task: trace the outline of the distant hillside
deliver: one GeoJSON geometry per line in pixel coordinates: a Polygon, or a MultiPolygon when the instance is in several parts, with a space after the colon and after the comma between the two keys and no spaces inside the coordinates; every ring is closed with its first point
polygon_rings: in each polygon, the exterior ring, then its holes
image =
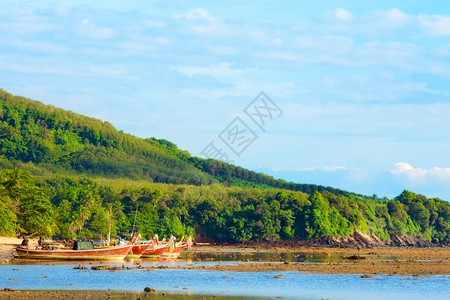
{"type": "Polygon", "coordinates": [[[434,243],[448,244],[450,240],[450,204],[438,198],[429,198],[406,190],[394,199],[369,197],[323,186],[290,183],[219,161],[194,157],[167,140],[151,138],[144,140],[116,130],[111,124],[10,94],[0,89],[0,225],[0,236],[17,234],[54,236],[67,239],[80,238],[105,238],[110,233],[114,236],[128,236],[138,230],[146,239],[157,233],[162,237],[195,235],[200,240],[235,242],[264,239],[304,240],[325,238],[331,236],[349,237],[359,241],[363,233],[384,246],[396,241],[419,241],[419,246],[434,243]]]}
{"type": "Polygon", "coordinates": [[[283,188],[310,194],[316,191],[329,191],[335,193],[345,193],[333,188],[309,184],[299,184],[277,180],[270,176],[252,171],[217,160],[194,157],[187,152],[179,149],[175,144],[163,139],[148,138],[144,140],[116,130],[112,124],[61,109],[22,97],[12,95],[0,89],[0,154],[10,161],[30,162],[54,173],[94,175],[117,178],[146,179],[162,183],[203,185],[220,182],[228,186],[267,188],[283,188]]]}

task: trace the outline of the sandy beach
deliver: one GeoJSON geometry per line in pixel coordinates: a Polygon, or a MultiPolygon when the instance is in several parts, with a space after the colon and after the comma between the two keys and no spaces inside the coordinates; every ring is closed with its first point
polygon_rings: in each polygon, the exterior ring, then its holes
{"type": "MultiPolygon", "coordinates": [[[[0,236],[0,263],[5,263],[13,259],[13,250],[15,245],[21,244],[22,240],[14,237],[10,237],[0,236]]],[[[37,239],[32,239],[28,242],[30,246],[37,246],[37,239]]]]}

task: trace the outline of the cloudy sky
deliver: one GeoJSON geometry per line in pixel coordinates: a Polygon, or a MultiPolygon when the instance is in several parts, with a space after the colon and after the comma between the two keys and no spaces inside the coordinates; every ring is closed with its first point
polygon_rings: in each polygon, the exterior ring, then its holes
{"type": "Polygon", "coordinates": [[[368,195],[395,197],[404,189],[450,200],[450,1],[338,1],[237,1],[52,1],[16,1],[0,0],[0,89],[110,122],[118,129],[140,137],[166,138],[194,155],[199,155],[212,145],[235,164],[290,181],[327,185],[368,195]],[[233,129],[245,135],[232,141],[240,148],[236,151],[230,141],[230,133],[233,129]],[[268,98],[256,98],[263,91],[268,98]],[[263,127],[258,121],[265,120],[263,127]]]}

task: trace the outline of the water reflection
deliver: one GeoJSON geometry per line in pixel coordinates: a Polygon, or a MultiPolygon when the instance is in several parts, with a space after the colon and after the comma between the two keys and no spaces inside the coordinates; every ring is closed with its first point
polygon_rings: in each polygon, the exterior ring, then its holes
{"type": "Polygon", "coordinates": [[[193,261],[216,261],[263,262],[293,262],[316,263],[334,263],[343,262],[356,259],[362,259],[374,261],[391,261],[396,259],[400,256],[394,255],[372,255],[346,256],[337,254],[317,253],[312,254],[310,253],[282,252],[258,251],[195,251],[182,253],[181,258],[190,259],[193,261]]]}

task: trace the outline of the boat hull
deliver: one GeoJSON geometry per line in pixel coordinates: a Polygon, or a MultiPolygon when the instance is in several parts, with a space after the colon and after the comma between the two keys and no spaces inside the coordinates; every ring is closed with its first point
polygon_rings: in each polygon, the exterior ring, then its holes
{"type": "Polygon", "coordinates": [[[172,258],[176,258],[180,257],[181,252],[188,246],[186,244],[182,244],[177,246],[176,246],[174,250],[171,253],[170,250],[162,254],[162,256],[172,258]]]}
{"type": "Polygon", "coordinates": [[[169,251],[169,246],[167,245],[158,245],[154,250],[152,246],[151,246],[145,251],[142,253],[141,258],[155,258],[159,257],[164,254],[164,253],[169,251]]]}
{"type": "Polygon", "coordinates": [[[130,252],[128,253],[127,257],[136,258],[138,258],[152,245],[148,244],[141,244],[139,245],[133,245],[130,252]]]}
{"type": "Polygon", "coordinates": [[[102,248],[85,250],[35,250],[23,248],[19,247],[15,249],[17,257],[25,259],[36,259],[59,260],[123,260],[130,251],[133,246],[131,245],[125,245],[127,246],[122,246],[106,248],[102,248]]]}

